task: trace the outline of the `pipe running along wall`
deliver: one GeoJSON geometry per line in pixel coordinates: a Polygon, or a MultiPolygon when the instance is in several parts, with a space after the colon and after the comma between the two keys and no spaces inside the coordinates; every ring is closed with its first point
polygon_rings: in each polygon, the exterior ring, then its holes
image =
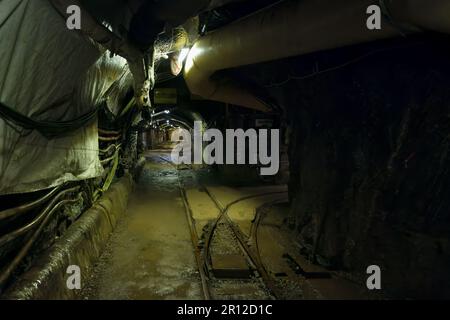
{"type": "Polygon", "coordinates": [[[264,62],[346,46],[399,36],[404,32],[418,32],[428,30],[450,33],[450,1],[446,0],[425,1],[421,0],[383,0],[349,0],[345,1],[325,0],[287,0],[269,7],[200,38],[191,49],[186,61],[184,76],[191,93],[207,99],[264,111],[268,109],[267,105],[250,93],[230,82],[219,82],[210,78],[216,71],[264,62]],[[381,30],[369,30],[366,26],[368,6],[376,4],[385,4],[394,23],[385,20],[381,30]],[[401,26],[406,29],[400,30],[394,26],[401,26]]]}

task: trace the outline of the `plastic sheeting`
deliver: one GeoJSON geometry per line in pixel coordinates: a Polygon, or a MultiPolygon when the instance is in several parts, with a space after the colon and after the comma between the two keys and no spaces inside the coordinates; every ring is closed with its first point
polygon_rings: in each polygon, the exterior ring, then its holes
{"type": "MultiPolygon", "coordinates": [[[[123,103],[129,103],[125,99],[128,92],[132,89],[133,85],[133,77],[128,67],[121,75],[120,75],[118,79],[114,84],[108,91],[108,95],[106,101],[106,105],[109,111],[116,116],[121,112],[123,107],[123,103]]],[[[109,68],[114,69],[113,65],[109,62],[109,68]]],[[[116,56],[117,59],[123,59],[117,56],[116,56]]],[[[119,63],[119,61],[116,62],[119,63]]]]}
{"type": "MultiPolygon", "coordinates": [[[[64,20],[50,4],[48,0],[0,0],[0,101],[17,111],[35,120],[64,121],[76,118],[90,111],[101,103],[105,93],[120,76],[125,68],[123,60],[119,57],[110,59],[106,53],[100,60],[101,53],[98,48],[76,31],[68,31],[64,20]]],[[[31,192],[59,185],[68,181],[84,180],[102,175],[103,169],[99,161],[97,123],[96,121],[63,137],[49,140],[36,131],[28,131],[7,123],[0,117],[0,195],[18,193],[31,192]]]]}
{"type": "Polygon", "coordinates": [[[106,106],[112,114],[117,115],[121,110],[123,106],[121,103],[125,97],[128,91],[132,89],[133,81],[133,77],[130,71],[127,63],[125,59],[119,56],[115,55],[111,57],[111,53],[107,50],[89,70],[83,84],[79,87],[79,91],[76,96],[77,102],[82,105],[92,105],[97,106],[106,100],[106,106]]]}

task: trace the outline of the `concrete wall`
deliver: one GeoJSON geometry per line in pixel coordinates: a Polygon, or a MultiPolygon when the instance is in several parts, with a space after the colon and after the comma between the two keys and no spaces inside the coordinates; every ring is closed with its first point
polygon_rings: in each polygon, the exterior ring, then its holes
{"type": "Polygon", "coordinates": [[[81,269],[82,281],[87,278],[92,269],[94,263],[100,255],[119,218],[125,211],[133,184],[131,176],[127,174],[116,183],[103,195],[101,199],[97,202],[74,223],[55,244],[38,258],[31,269],[21,276],[5,294],[2,298],[27,300],[32,299],[72,299],[77,298],[78,290],[69,290],[66,285],[68,276],[67,268],[72,265],[78,265],[81,269]]]}

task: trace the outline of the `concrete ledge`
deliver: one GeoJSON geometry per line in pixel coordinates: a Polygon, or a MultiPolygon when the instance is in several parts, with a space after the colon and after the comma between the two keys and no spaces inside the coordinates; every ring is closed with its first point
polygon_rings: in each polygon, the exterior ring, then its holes
{"type": "Polygon", "coordinates": [[[64,236],[38,258],[31,269],[21,276],[5,294],[3,298],[12,300],[47,299],[51,300],[66,299],[77,299],[78,290],[69,290],[66,286],[66,282],[69,275],[65,272],[70,265],[76,265],[81,268],[82,280],[87,278],[91,271],[94,263],[99,257],[119,218],[126,209],[133,182],[132,176],[128,174],[112,185],[110,189],[68,229],[64,236]]]}

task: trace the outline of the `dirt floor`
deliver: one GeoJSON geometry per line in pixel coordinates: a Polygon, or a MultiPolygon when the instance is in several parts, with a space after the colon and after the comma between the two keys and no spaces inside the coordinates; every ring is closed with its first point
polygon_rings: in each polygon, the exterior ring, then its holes
{"type": "Polygon", "coordinates": [[[168,163],[159,158],[160,154],[148,154],[149,159],[138,182],[129,204],[128,211],[120,222],[99,262],[96,266],[93,274],[86,284],[82,295],[82,299],[201,299],[202,297],[199,278],[184,208],[178,187],[178,181],[176,169],[168,163]]]}

